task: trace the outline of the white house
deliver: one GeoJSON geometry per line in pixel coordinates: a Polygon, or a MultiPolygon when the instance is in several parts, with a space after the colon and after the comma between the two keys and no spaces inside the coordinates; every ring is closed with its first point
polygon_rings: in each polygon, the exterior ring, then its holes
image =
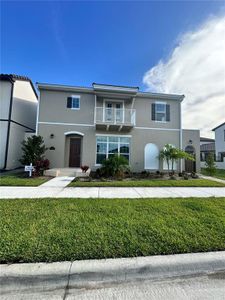
{"type": "Polygon", "coordinates": [[[218,164],[218,168],[222,168],[225,169],[225,122],[221,124],[213,129],[213,130],[215,133],[215,148],[216,156],[218,161],[217,166],[218,164]]]}
{"type": "Polygon", "coordinates": [[[20,166],[19,160],[21,157],[21,142],[24,140],[26,132],[35,132],[38,97],[38,96],[31,80],[27,77],[11,74],[0,74],[0,145],[0,169],[3,170],[13,169],[20,166]]]}

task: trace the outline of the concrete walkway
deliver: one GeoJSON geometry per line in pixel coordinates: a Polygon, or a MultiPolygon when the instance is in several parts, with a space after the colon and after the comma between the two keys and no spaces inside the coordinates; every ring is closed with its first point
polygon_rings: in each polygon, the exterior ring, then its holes
{"type": "Polygon", "coordinates": [[[198,253],[143,257],[99,260],[92,260],[68,262],[24,264],[0,265],[0,275],[1,299],[114,299],[185,299],[224,299],[225,291],[225,252],[220,252],[198,253]]]}
{"type": "Polygon", "coordinates": [[[225,180],[217,178],[211,176],[199,175],[199,177],[204,179],[211,180],[217,182],[224,183],[225,185],[225,180]]]}
{"type": "Polygon", "coordinates": [[[75,177],[70,177],[64,176],[62,177],[56,177],[43,184],[38,187],[8,187],[4,186],[0,187],[0,199],[27,198],[171,198],[203,197],[225,197],[225,187],[66,187],[75,177]]]}

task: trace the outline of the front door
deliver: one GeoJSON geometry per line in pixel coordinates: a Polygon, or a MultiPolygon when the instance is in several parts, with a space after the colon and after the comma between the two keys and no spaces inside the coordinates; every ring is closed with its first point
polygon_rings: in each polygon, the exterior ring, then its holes
{"type": "Polygon", "coordinates": [[[69,167],[80,167],[81,149],[81,139],[79,138],[71,138],[70,141],[70,146],[69,163],[69,167]]]}
{"type": "MultiPolygon", "coordinates": [[[[196,164],[195,160],[193,161],[189,160],[185,160],[185,171],[189,173],[196,172],[196,164]]],[[[195,150],[193,146],[190,145],[185,148],[185,152],[192,155],[194,158],[195,159],[196,159],[195,152],[195,150]]]]}

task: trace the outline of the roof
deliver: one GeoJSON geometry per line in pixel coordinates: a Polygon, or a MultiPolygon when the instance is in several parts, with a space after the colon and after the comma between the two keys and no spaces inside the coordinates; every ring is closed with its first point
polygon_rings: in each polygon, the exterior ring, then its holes
{"type": "Polygon", "coordinates": [[[211,143],[200,145],[200,151],[215,151],[215,143],[213,143],[215,142],[211,143]]]}
{"type": "Polygon", "coordinates": [[[184,95],[170,94],[157,93],[145,92],[139,92],[139,88],[137,87],[122,86],[118,85],[102,84],[94,83],[93,82],[92,87],[76,86],[54,84],[42,83],[38,82],[36,83],[37,85],[39,90],[57,90],[75,92],[95,93],[107,92],[116,93],[126,94],[132,96],[130,95],[146,98],[152,97],[150,98],[167,99],[181,101],[184,99],[184,95]]]}
{"type": "Polygon", "coordinates": [[[215,142],[215,139],[204,137],[200,137],[200,142],[215,142]]]}
{"type": "Polygon", "coordinates": [[[212,131],[214,131],[224,125],[225,125],[225,122],[212,129],[212,131]]]}
{"type": "Polygon", "coordinates": [[[20,75],[12,74],[0,74],[0,81],[11,81],[9,82],[13,83],[17,80],[26,81],[30,82],[32,88],[37,98],[38,98],[38,95],[36,90],[31,79],[29,77],[20,75]]]}

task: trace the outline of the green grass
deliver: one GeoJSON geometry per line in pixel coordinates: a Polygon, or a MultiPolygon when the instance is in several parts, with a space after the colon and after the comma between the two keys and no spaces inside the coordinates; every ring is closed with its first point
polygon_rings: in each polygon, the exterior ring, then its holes
{"type": "Polygon", "coordinates": [[[0,201],[0,230],[1,234],[0,245],[0,263],[21,262],[59,261],[87,259],[100,259],[104,258],[144,256],[152,255],[225,250],[225,198],[191,198],[187,199],[24,199],[4,200],[0,201]]]}
{"type": "Polygon", "coordinates": [[[38,186],[43,183],[49,180],[49,178],[47,177],[35,177],[33,178],[23,177],[20,175],[16,175],[5,175],[0,177],[0,186],[38,186]]]}
{"type": "MultiPolygon", "coordinates": [[[[223,169],[216,169],[216,172],[214,176],[212,176],[220,179],[224,179],[225,181],[225,170],[223,169]]],[[[201,172],[203,175],[209,176],[207,173],[205,168],[203,168],[202,167],[201,172]]]]}
{"type": "Polygon", "coordinates": [[[78,181],[74,181],[69,184],[69,187],[224,187],[225,185],[225,184],[216,182],[214,181],[204,179],[200,179],[178,180],[166,180],[150,179],[146,180],[142,179],[144,180],[138,180],[126,181],[128,180],[120,181],[101,181],[103,182],[98,181],[86,182],[78,181]]]}

